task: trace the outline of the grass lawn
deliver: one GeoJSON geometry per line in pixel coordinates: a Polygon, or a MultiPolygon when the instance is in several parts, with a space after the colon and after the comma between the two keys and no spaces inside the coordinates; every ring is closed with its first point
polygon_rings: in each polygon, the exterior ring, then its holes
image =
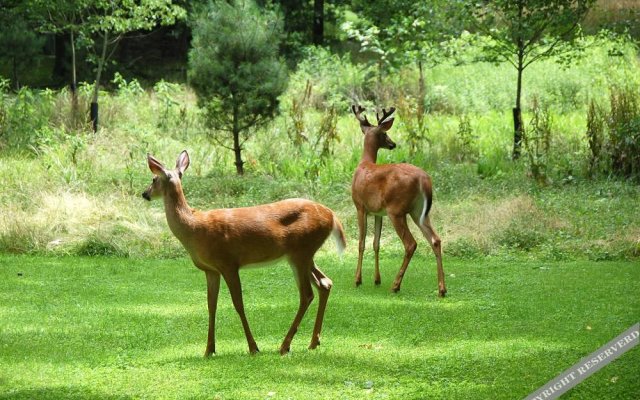
{"type": "MultiPolygon", "coordinates": [[[[341,260],[324,249],[316,261],[334,281],[320,349],[308,351],[316,303],[312,305],[292,345],[292,354],[281,358],[277,351],[294,315],[298,301],[292,273],[285,265],[242,271],[247,316],[262,353],[254,357],[248,355],[246,342],[225,286],[220,291],[216,357],[201,358],[206,344],[207,318],[204,275],[185,259],[167,260],[62,257],[0,256],[0,398],[85,398],[332,399],[489,398],[520,399],[640,320],[640,265],[630,262],[545,262],[514,258],[467,260],[444,258],[449,297],[437,299],[435,261],[423,248],[415,256],[398,295],[388,291],[402,255],[382,250],[383,286],[378,288],[372,284],[372,254],[367,253],[363,287],[352,287],[355,258],[353,249],[341,260]]],[[[565,398],[635,399],[640,397],[640,345],[621,357],[566,394],[565,398]]]]}

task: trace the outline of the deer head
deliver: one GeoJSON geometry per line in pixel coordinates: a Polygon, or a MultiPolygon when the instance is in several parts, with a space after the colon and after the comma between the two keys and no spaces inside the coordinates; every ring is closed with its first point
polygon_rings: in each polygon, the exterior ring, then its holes
{"type": "Polygon", "coordinates": [[[393,114],[396,108],[392,107],[388,110],[382,108],[382,115],[376,112],[377,126],[372,125],[362,113],[366,110],[360,106],[352,105],[352,111],[360,123],[361,130],[365,136],[365,142],[372,141],[376,148],[394,149],[396,145],[387,134],[387,131],[392,127],[394,120],[393,114]]]}
{"type": "Polygon", "coordinates": [[[175,170],[167,170],[162,163],[149,154],[148,153],[147,158],[149,169],[153,172],[154,177],[150,186],[142,193],[142,197],[150,201],[156,198],[163,197],[169,190],[176,191],[177,187],[181,187],[181,179],[184,172],[188,167],[190,162],[188,154],[186,150],[183,150],[177,158],[175,170]]]}

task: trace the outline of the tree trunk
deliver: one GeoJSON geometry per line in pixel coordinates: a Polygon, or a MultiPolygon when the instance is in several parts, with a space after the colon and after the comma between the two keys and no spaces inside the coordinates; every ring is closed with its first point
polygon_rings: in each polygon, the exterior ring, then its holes
{"type": "Polygon", "coordinates": [[[421,59],[418,63],[419,74],[418,89],[418,97],[417,108],[419,127],[422,131],[422,123],[425,112],[425,86],[423,64],[421,59]]]}
{"type": "Polygon", "coordinates": [[[94,87],[92,100],[91,105],[91,110],[90,117],[92,124],[94,133],[97,132],[98,126],[98,96],[99,92],[100,80],[106,57],[106,53],[108,40],[108,32],[104,32],[103,42],[101,55],[98,61],[98,65],[94,87]]]}
{"type": "MultiPolygon", "coordinates": [[[[524,131],[524,128],[522,122],[521,103],[522,79],[525,46],[522,38],[518,36],[516,43],[518,51],[517,54],[518,59],[517,62],[517,88],[515,109],[513,109],[514,129],[514,140],[512,156],[512,160],[516,160],[520,158],[521,152],[521,143],[524,131]]],[[[525,6],[525,1],[519,0],[517,4],[519,14],[518,23],[522,24],[525,6]]]]}
{"type": "Polygon", "coordinates": [[[521,56],[519,54],[519,59],[517,71],[517,85],[516,104],[514,109],[513,107],[514,135],[514,140],[512,157],[513,161],[519,159],[521,152],[521,144],[524,131],[524,127],[522,121],[521,102],[522,82],[523,66],[522,68],[523,61],[521,56]]]}
{"type": "Polygon", "coordinates": [[[519,159],[521,152],[521,144],[523,133],[523,127],[521,109],[519,108],[513,108],[514,132],[514,144],[512,156],[512,159],[515,160],[519,159]]]}
{"type": "Polygon", "coordinates": [[[324,27],[324,0],[314,0],[314,8],[313,31],[313,44],[318,45],[323,45],[324,27]]]}
{"type": "Polygon", "coordinates": [[[75,45],[75,38],[74,33],[75,32],[71,31],[70,36],[70,40],[72,59],[72,77],[70,86],[71,96],[71,117],[72,125],[73,129],[77,129],[79,120],[79,112],[77,90],[76,58],[75,45]]]}
{"type": "Polygon", "coordinates": [[[233,110],[233,137],[234,145],[233,149],[235,154],[235,163],[237,174],[241,176],[244,174],[243,165],[244,163],[241,157],[241,149],[239,138],[240,131],[239,127],[239,123],[238,106],[234,103],[233,110]]]}

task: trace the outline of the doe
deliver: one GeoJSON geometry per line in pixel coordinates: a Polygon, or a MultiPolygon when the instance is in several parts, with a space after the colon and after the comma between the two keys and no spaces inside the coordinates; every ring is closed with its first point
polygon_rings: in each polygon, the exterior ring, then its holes
{"type": "Polygon", "coordinates": [[[299,307],[292,324],[280,348],[281,355],[289,352],[291,342],[306,311],[314,297],[312,284],[318,289],[319,303],[311,341],[309,348],[314,350],[320,343],[320,335],[325,310],[332,282],[314,263],[314,255],[331,233],[334,237],[340,251],[346,246],[342,224],[330,209],[318,203],[303,199],[290,199],[269,204],[251,207],[200,211],[190,208],[183,193],[181,179],[190,162],[187,151],[182,151],[177,160],[175,169],[169,170],[151,155],[147,156],[148,166],[155,176],[151,184],[142,195],[145,199],[163,198],[166,217],[170,229],[187,251],[196,267],[205,272],[207,283],[207,295],[209,315],[209,327],[205,357],[215,353],[215,321],[220,282],[221,277],[226,281],[234,307],[240,317],[251,355],[259,351],[245,316],[239,270],[243,267],[286,258],[293,269],[300,295],[299,307]]]}
{"type": "Polygon", "coordinates": [[[365,108],[353,105],[352,110],[359,122],[364,136],[364,148],[361,160],[354,173],[352,184],[352,198],[356,208],[359,231],[358,259],[355,280],[356,285],[362,284],[362,263],[366,236],[367,216],[372,213],[375,217],[374,241],[375,265],[375,284],[379,285],[381,281],[379,269],[379,244],[382,226],[382,216],[387,215],[404,245],[405,253],[403,262],[391,288],[395,292],[399,291],[403,277],[417,246],[416,242],[407,225],[406,217],[408,214],[429,242],[436,256],[439,296],[444,297],[447,291],[445,285],[441,249],[441,240],[432,227],[428,214],[432,204],[432,181],[428,174],[420,168],[406,163],[376,165],[377,153],[380,148],[393,149],[397,146],[387,134],[394,121],[392,115],[395,109],[383,110],[382,117],[375,113],[379,124],[375,127],[362,114],[365,108]]]}

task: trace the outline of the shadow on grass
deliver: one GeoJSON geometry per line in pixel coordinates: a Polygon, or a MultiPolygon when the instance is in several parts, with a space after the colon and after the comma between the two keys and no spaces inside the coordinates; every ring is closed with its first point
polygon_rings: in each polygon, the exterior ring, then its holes
{"type": "MultiPolygon", "coordinates": [[[[613,337],[637,319],[638,300],[613,301],[637,289],[637,270],[626,264],[596,265],[477,262],[452,262],[447,265],[449,296],[443,300],[435,297],[436,282],[434,264],[418,258],[397,295],[367,282],[357,289],[352,286],[352,269],[330,261],[322,264],[335,283],[327,310],[321,348],[307,351],[318,302],[312,304],[293,343],[291,356],[281,357],[276,353],[297,309],[297,293],[289,269],[248,270],[243,280],[248,318],[262,354],[250,357],[239,320],[225,288],[221,290],[217,328],[217,357],[202,359],[207,333],[206,293],[203,274],[187,272],[177,265],[185,262],[123,262],[123,271],[93,269],[111,264],[108,259],[99,260],[90,267],[66,267],[64,262],[47,266],[48,272],[39,271],[40,266],[22,267],[29,276],[38,276],[25,285],[16,277],[2,283],[4,305],[0,313],[8,323],[0,332],[0,343],[4,343],[1,359],[5,365],[21,365],[27,358],[33,371],[51,364],[65,367],[72,364],[86,371],[101,365],[122,381],[130,367],[160,373],[168,378],[183,374],[204,384],[200,393],[206,398],[215,393],[205,383],[215,382],[215,389],[232,397],[262,398],[274,390],[284,390],[291,397],[363,397],[371,391],[393,398],[439,397],[456,398],[494,397],[505,398],[523,397],[613,337]]],[[[638,351],[625,356],[619,367],[625,374],[638,358],[638,351]]],[[[396,262],[384,262],[383,279],[388,277],[396,262]]],[[[631,384],[621,388],[623,395],[639,388],[631,384]]],[[[93,397],[90,392],[77,397],[93,397]]]]}
{"type": "Polygon", "coordinates": [[[92,388],[81,386],[61,386],[57,385],[55,386],[33,389],[26,388],[26,389],[11,390],[4,393],[0,393],[0,399],[34,399],[45,400],[49,399],[53,400],[66,399],[70,400],[89,399],[103,400],[130,399],[134,397],[119,395],[115,395],[105,392],[99,392],[92,388]]]}

